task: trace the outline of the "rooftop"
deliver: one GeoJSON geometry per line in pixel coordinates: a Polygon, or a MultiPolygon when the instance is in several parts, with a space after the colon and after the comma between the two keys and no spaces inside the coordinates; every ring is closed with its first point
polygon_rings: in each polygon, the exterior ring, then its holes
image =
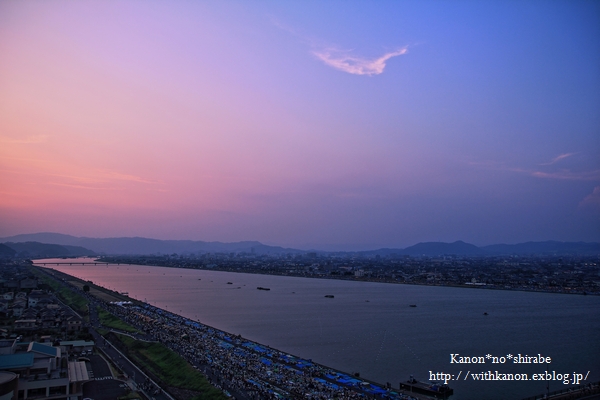
{"type": "Polygon", "coordinates": [[[28,352],[34,352],[54,357],[59,357],[60,355],[59,350],[58,348],[39,343],[35,342],[31,342],[28,348],[28,352]]]}
{"type": "Polygon", "coordinates": [[[34,355],[30,353],[21,353],[19,354],[14,354],[0,355],[0,370],[13,369],[17,369],[29,367],[33,366],[34,362],[34,355]]]}

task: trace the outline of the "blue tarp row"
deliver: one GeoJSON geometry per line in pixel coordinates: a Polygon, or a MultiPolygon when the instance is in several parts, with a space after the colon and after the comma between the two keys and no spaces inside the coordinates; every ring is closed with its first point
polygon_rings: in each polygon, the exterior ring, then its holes
{"type": "MultiPolygon", "coordinates": [[[[246,381],[260,388],[264,388],[264,384],[263,383],[257,382],[251,379],[246,379],[246,381]]],[[[273,390],[269,389],[268,388],[268,392],[273,393],[273,390]]]]}
{"type": "Polygon", "coordinates": [[[221,341],[218,345],[224,348],[232,348],[233,346],[232,344],[221,341]]]}
{"type": "Polygon", "coordinates": [[[353,378],[349,376],[345,375],[341,375],[338,379],[338,381],[342,380],[346,381],[350,383],[358,383],[362,382],[361,380],[353,378]]]}
{"type": "Polygon", "coordinates": [[[252,348],[255,349],[253,350],[263,353],[267,353],[267,350],[259,346],[256,346],[252,348]]]}
{"type": "Polygon", "coordinates": [[[298,367],[299,366],[301,365],[303,367],[307,366],[311,366],[314,365],[310,362],[302,360],[301,360],[297,362],[298,367]]]}
{"type": "Polygon", "coordinates": [[[260,359],[260,360],[263,364],[268,365],[272,365],[272,362],[270,360],[263,358],[260,359]]]}
{"type": "Polygon", "coordinates": [[[299,370],[286,365],[283,365],[283,367],[300,375],[304,375],[304,373],[303,372],[299,370]]]}
{"type": "Polygon", "coordinates": [[[366,387],[364,390],[369,393],[376,394],[383,394],[387,391],[381,388],[373,387],[373,385],[370,385],[370,387],[366,387]]]}
{"type": "Polygon", "coordinates": [[[256,386],[260,387],[261,385],[253,380],[251,379],[246,379],[246,381],[256,386]]]}
{"type": "Polygon", "coordinates": [[[388,391],[383,388],[372,384],[370,385],[372,389],[373,390],[377,393],[381,394],[382,393],[388,393],[386,392],[388,391]]]}
{"type": "Polygon", "coordinates": [[[330,382],[324,380],[320,378],[315,378],[316,381],[327,386],[337,390],[338,388],[339,390],[339,386],[330,382]]]}
{"type": "Polygon", "coordinates": [[[242,345],[242,346],[253,349],[254,350],[258,352],[265,353],[268,351],[264,348],[258,345],[248,342],[247,342],[242,345]]]}
{"type": "Polygon", "coordinates": [[[290,364],[294,364],[298,361],[294,358],[290,357],[279,357],[282,361],[290,364]]]}

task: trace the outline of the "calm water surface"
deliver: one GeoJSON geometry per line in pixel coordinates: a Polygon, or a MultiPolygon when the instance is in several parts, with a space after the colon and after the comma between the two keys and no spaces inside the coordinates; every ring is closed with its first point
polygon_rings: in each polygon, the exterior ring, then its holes
{"type": "MultiPolygon", "coordinates": [[[[478,382],[462,379],[467,372],[497,371],[501,373],[540,373],[546,371],[561,373],[589,373],[588,382],[600,380],[600,296],[591,296],[386,284],[275,276],[144,266],[117,265],[101,266],[62,265],[49,267],[118,291],[127,291],[130,296],[214,327],[346,372],[359,372],[361,376],[381,383],[390,382],[395,388],[412,374],[419,380],[429,379],[429,371],[456,374],[462,371],[461,379],[449,383],[455,390],[454,400],[499,399],[518,399],[546,392],[546,382],[478,382]],[[491,364],[450,364],[450,353],[471,356],[521,354],[550,356],[551,365],[491,364]],[[257,286],[270,287],[270,291],[257,290],[257,286]],[[331,293],[335,298],[324,298],[331,293]]],[[[551,391],[568,387],[554,380],[550,385],[551,391]]]]}

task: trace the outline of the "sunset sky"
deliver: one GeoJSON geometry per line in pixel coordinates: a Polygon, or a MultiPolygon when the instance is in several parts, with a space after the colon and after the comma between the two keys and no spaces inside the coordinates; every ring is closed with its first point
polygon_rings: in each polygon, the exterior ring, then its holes
{"type": "Polygon", "coordinates": [[[138,236],[166,239],[221,241],[257,240],[266,244],[319,249],[364,249],[407,246],[423,241],[465,241],[478,245],[546,240],[600,241],[600,2],[592,1],[114,1],[0,1],[0,237],[42,231],[94,237],[138,236]]]}

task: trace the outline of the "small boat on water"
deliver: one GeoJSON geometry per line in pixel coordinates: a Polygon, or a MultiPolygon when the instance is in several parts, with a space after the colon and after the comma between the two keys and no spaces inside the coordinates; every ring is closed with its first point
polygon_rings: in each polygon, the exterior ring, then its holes
{"type": "Polygon", "coordinates": [[[413,307],[413,308],[418,306],[416,304],[412,304],[410,305],[409,306],[409,307],[413,307]]]}
{"type": "Polygon", "coordinates": [[[490,315],[486,312],[484,312],[483,315],[485,316],[490,315]]]}
{"type": "Polygon", "coordinates": [[[227,284],[232,284],[232,282],[227,282],[227,284]]]}
{"type": "Polygon", "coordinates": [[[334,295],[326,295],[323,297],[330,298],[334,298],[334,295]]]}
{"type": "Polygon", "coordinates": [[[257,287],[258,290],[262,290],[269,291],[270,289],[271,288],[261,287],[257,287]]]}

